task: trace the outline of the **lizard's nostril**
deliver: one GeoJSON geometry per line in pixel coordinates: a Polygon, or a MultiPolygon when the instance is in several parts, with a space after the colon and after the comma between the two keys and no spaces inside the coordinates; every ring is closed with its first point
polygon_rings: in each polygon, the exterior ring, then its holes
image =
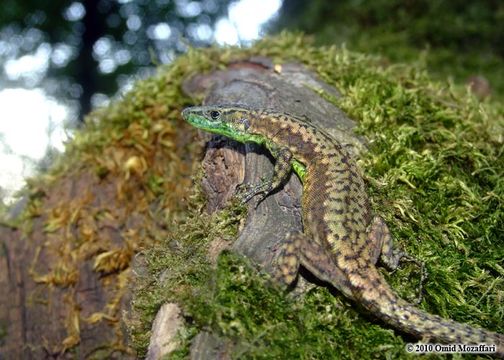
{"type": "Polygon", "coordinates": [[[188,114],[188,110],[187,108],[183,110],[181,114],[184,119],[186,119],[188,114]]]}

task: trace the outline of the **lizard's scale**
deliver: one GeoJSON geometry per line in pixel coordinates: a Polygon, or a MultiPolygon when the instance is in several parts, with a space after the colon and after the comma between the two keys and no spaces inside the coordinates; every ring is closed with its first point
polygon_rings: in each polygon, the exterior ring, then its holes
{"type": "Polygon", "coordinates": [[[278,260],[278,280],[288,284],[294,282],[300,263],[322,280],[327,281],[387,323],[415,336],[447,343],[482,343],[497,345],[497,356],[504,356],[504,336],[432,315],[421,310],[398,297],[379,273],[375,265],[380,255],[383,262],[391,267],[396,267],[401,255],[393,250],[391,237],[385,223],[379,218],[371,215],[364,181],[356,164],[344,147],[324,131],[307,121],[283,113],[230,106],[205,106],[185,109],[182,116],[194,126],[213,133],[221,134],[242,142],[254,142],[266,146],[276,160],[273,178],[254,187],[244,194],[245,201],[260,193],[260,201],[286,180],[292,170],[296,171],[303,182],[303,196],[302,201],[304,233],[295,233],[288,236],[278,260]]]}

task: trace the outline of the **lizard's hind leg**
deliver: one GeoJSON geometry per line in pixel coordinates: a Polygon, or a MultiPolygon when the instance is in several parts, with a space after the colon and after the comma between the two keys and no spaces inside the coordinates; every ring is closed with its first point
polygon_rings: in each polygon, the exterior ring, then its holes
{"type": "Polygon", "coordinates": [[[399,249],[394,246],[393,239],[387,226],[383,219],[377,216],[376,215],[368,229],[368,237],[371,241],[370,254],[371,260],[375,265],[378,260],[386,267],[393,272],[398,268],[400,262],[412,262],[416,264],[420,270],[421,275],[418,293],[417,297],[413,303],[418,304],[422,301],[422,291],[424,282],[427,276],[425,267],[423,262],[399,249]]]}
{"type": "Polygon", "coordinates": [[[276,261],[275,280],[285,286],[289,285],[296,279],[300,265],[302,265],[316,277],[320,280],[327,282],[342,292],[348,298],[353,299],[353,295],[344,275],[334,262],[329,251],[310,237],[300,232],[288,234],[287,238],[281,246],[279,254],[276,261]]]}

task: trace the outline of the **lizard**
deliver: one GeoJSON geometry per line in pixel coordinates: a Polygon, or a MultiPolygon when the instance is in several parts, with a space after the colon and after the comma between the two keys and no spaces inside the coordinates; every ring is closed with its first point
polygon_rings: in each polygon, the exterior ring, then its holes
{"type": "Polygon", "coordinates": [[[321,280],[330,284],[371,313],[393,327],[423,340],[447,343],[487,344],[496,346],[496,356],[504,358],[504,335],[460,323],[431,314],[404,300],[395,293],[375,266],[379,260],[391,268],[396,268],[403,253],[394,249],[392,236],[385,222],[378,216],[373,216],[363,177],[355,161],[345,147],[324,130],[309,121],[284,113],[266,109],[256,109],[238,105],[209,105],[185,108],[182,113],[184,120],[195,127],[211,133],[222,135],[242,143],[255,143],[267,148],[275,160],[273,174],[270,178],[248,188],[240,197],[244,203],[257,196],[257,204],[282,185],[294,170],[303,184],[302,207],[303,232],[290,233],[282,244],[276,262],[275,279],[286,288],[294,282],[301,265],[321,280]]]}

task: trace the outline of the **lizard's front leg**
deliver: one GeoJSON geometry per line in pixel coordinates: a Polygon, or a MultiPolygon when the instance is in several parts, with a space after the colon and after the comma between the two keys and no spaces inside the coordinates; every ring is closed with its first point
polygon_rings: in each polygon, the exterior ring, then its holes
{"type": "Polygon", "coordinates": [[[255,196],[261,194],[257,201],[257,205],[263,200],[273,191],[285,182],[292,170],[292,164],[293,156],[289,149],[283,148],[270,147],[269,149],[272,155],[276,160],[273,174],[271,178],[260,183],[249,187],[248,187],[244,193],[237,195],[244,204],[255,196]]]}

